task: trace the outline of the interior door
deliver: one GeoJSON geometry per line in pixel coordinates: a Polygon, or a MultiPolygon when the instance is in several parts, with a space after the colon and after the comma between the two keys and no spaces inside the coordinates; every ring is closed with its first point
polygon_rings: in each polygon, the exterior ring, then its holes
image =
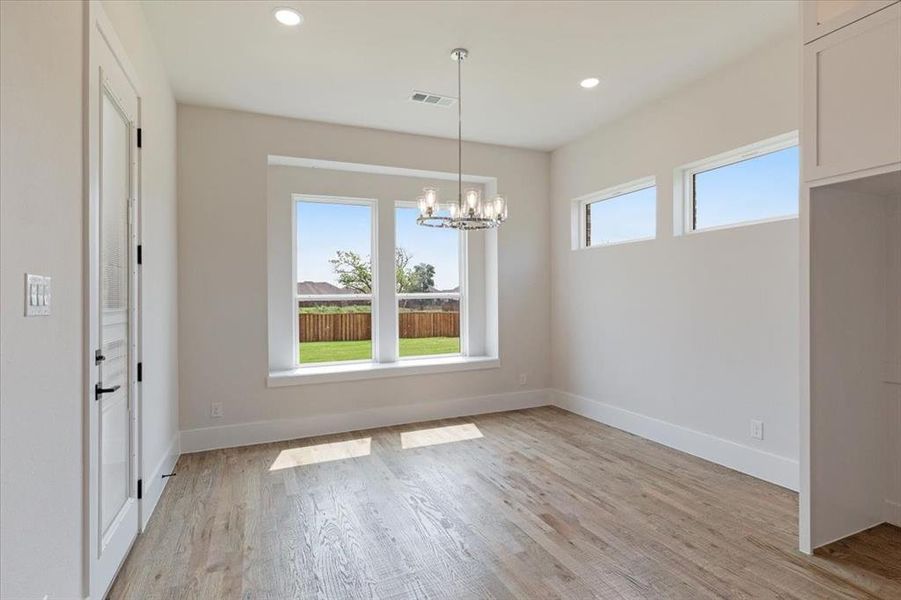
{"type": "Polygon", "coordinates": [[[131,83],[108,47],[99,52],[98,92],[90,110],[95,111],[96,125],[90,129],[96,151],[91,166],[92,185],[90,242],[91,288],[89,307],[92,332],[92,383],[89,414],[91,423],[89,458],[90,464],[89,508],[90,544],[91,597],[104,597],[139,531],[139,511],[137,455],[136,320],[136,255],[137,150],[136,137],[139,102],[131,83]]]}

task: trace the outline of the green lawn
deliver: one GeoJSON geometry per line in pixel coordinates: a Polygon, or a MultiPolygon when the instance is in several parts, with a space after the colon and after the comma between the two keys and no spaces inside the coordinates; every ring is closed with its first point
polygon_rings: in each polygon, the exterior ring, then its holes
{"type": "MultiPolygon", "coordinates": [[[[360,341],[316,342],[300,343],[300,362],[304,364],[309,363],[355,360],[365,360],[371,358],[372,344],[368,339],[360,341]]],[[[459,353],[459,338],[442,337],[418,338],[400,339],[400,357],[459,353]]]]}

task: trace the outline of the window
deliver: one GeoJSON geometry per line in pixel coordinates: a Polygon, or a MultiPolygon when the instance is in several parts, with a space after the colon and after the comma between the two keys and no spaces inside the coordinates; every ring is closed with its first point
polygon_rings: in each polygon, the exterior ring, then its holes
{"type": "Polygon", "coordinates": [[[593,247],[655,238],[656,234],[656,190],[654,178],[647,178],[606,190],[582,200],[577,203],[579,215],[581,247],[593,247]]]}
{"type": "MultiPolygon", "coordinates": [[[[343,171],[309,173],[306,167],[288,168],[270,164],[267,183],[267,236],[269,385],[275,387],[498,368],[497,283],[497,235],[480,231],[463,232],[423,227],[415,223],[417,209],[412,201],[424,186],[435,183],[420,176],[373,177],[366,184],[368,198],[305,194],[294,191],[307,185],[351,192],[343,171]]],[[[497,185],[486,177],[485,185],[497,185]]]]}
{"type": "Polygon", "coordinates": [[[799,154],[796,134],[789,134],[721,155],[687,167],[684,171],[684,179],[687,231],[694,231],[762,221],[794,217],[798,215],[799,173],[799,154]]]}
{"type": "Polygon", "coordinates": [[[295,205],[296,249],[297,364],[372,360],[373,355],[373,297],[376,280],[373,269],[373,204],[364,200],[338,200],[332,198],[323,200],[311,199],[298,200],[295,205]]]}
{"type": "Polygon", "coordinates": [[[396,287],[398,302],[398,354],[400,358],[430,355],[446,355],[459,354],[461,346],[461,287],[460,283],[461,247],[461,232],[449,229],[429,229],[417,225],[418,208],[411,204],[398,202],[395,212],[396,247],[395,252],[396,287]]]}

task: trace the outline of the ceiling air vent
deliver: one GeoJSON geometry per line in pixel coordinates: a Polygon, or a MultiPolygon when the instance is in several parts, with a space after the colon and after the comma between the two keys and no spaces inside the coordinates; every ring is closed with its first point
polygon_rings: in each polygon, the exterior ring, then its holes
{"type": "Polygon", "coordinates": [[[454,105],[456,101],[456,98],[444,96],[432,93],[414,90],[410,97],[411,101],[435,106],[448,107],[454,105]]]}

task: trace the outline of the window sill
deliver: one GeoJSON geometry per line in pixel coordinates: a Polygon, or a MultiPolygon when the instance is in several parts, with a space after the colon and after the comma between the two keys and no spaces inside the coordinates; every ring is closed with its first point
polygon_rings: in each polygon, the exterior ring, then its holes
{"type": "Polygon", "coordinates": [[[744,221],[690,230],[685,231],[682,235],[688,236],[701,235],[705,233],[762,225],[794,220],[799,220],[799,214],[787,215],[761,219],[744,221]]]}
{"type": "Polygon", "coordinates": [[[436,358],[406,359],[392,363],[369,363],[335,364],[298,367],[293,369],[280,371],[270,371],[266,386],[272,388],[298,385],[348,381],[461,371],[499,368],[500,362],[498,358],[485,356],[471,357],[455,356],[436,358]]]}
{"type": "Polygon", "coordinates": [[[602,249],[644,242],[654,241],[658,238],[655,234],[654,236],[635,238],[607,243],[603,243],[586,246],[580,246],[572,248],[573,251],[582,251],[602,249]]]}

